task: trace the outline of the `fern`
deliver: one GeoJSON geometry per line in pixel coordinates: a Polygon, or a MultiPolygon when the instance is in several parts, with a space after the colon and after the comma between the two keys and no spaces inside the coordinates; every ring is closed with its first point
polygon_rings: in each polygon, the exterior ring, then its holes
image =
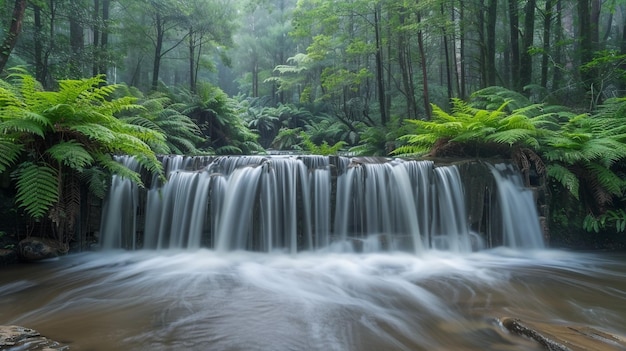
{"type": "Polygon", "coordinates": [[[81,171],[88,166],[93,164],[94,160],[91,154],[78,142],[74,140],[70,140],[68,141],[62,141],[50,147],[46,152],[53,159],[60,164],[67,166],[74,170],[81,171]]]}
{"type": "Polygon", "coordinates": [[[4,136],[0,136],[0,173],[3,173],[14,164],[22,153],[24,149],[24,145],[17,143],[14,139],[4,136]]]}
{"type": "Polygon", "coordinates": [[[97,154],[93,156],[103,168],[109,171],[109,173],[116,174],[124,178],[126,178],[137,184],[139,187],[144,187],[140,174],[126,167],[122,164],[116,161],[108,154],[97,154]]]}
{"type": "Polygon", "coordinates": [[[108,188],[107,186],[108,174],[101,169],[96,167],[92,167],[87,169],[80,173],[80,175],[82,182],[86,183],[88,187],[90,193],[100,199],[104,199],[108,188]]]}
{"type": "Polygon", "coordinates": [[[551,164],[546,167],[546,172],[549,177],[553,178],[557,181],[562,185],[564,189],[568,190],[578,201],[579,198],[579,187],[580,183],[579,180],[575,174],[565,167],[564,167],[559,164],[551,164]]]}
{"type": "Polygon", "coordinates": [[[12,177],[16,180],[16,202],[19,206],[24,208],[31,217],[38,220],[45,216],[53,205],[58,201],[58,172],[53,168],[44,164],[37,164],[30,162],[24,162],[16,171],[12,173],[12,177]]]}

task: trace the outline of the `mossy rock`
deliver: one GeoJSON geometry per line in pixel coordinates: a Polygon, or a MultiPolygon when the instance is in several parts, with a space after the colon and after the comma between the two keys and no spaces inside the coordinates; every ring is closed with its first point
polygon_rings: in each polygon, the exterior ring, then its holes
{"type": "Polygon", "coordinates": [[[26,262],[31,262],[54,258],[65,255],[68,251],[68,247],[58,242],[58,241],[46,238],[30,237],[20,241],[17,246],[17,253],[20,260],[26,262]]]}

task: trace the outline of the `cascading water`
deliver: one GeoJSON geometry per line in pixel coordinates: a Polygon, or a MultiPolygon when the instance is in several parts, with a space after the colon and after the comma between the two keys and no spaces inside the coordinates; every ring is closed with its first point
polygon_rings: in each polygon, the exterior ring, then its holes
{"type": "MultiPolygon", "coordinates": [[[[104,248],[134,248],[138,246],[152,249],[209,247],[219,251],[245,250],[269,252],[280,251],[293,253],[306,250],[377,252],[382,250],[418,252],[428,249],[467,252],[483,248],[485,240],[471,229],[467,220],[466,197],[471,196],[464,187],[458,168],[454,165],[436,166],[432,161],[308,156],[257,156],[202,158],[167,156],[164,160],[168,181],[163,186],[155,179],[143,202],[138,200],[137,189],[123,179],[115,177],[103,211],[102,244],[104,248]]],[[[515,172],[496,171],[496,167],[491,166],[496,184],[504,238],[500,242],[512,248],[542,248],[543,244],[534,203],[515,172]]],[[[120,158],[129,167],[137,167],[129,158],[120,158]]]]}
{"type": "MultiPolygon", "coordinates": [[[[115,177],[103,211],[101,241],[104,248],[145,250],[104,250],[71,255],[46,264],[8,268],[0,274],[0,323],[31,327],[52,339],[68,342],[72,350],[107,351],[111,350],[322,351],[422,351],[439,350],[492,351],[545,350],[544,344],[559,350],[579,349],[626,350],[626,309],[626,255],[618,253],[573,253],[544,248],[532,193],[521,185],[519,175],[508,165],[477,162],[441,166],[429,161],[308,156],[191,157],[169,156],[163,159],[168,182],[152,179],[150,190],[138,189],[123,178],[115,177]],[[514,333],[504,324],[512,320],[530,324],[540,333],[548,332],[556,343],[539,342],[514,333]],[[577,330],[592,337],[571,340],[577,330]]],[[[24,343],[8,350],[45,350],[24,343]]],[[[118,160],[129,167],[137,167],[133,160],[122,156],[118,160]]]]}

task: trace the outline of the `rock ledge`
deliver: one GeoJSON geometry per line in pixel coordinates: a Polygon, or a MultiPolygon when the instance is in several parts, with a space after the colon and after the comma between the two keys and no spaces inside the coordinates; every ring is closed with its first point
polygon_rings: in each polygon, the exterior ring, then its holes
{"type": "Polygon", "coordinates": [[[12,325],[10,326],[0,326],[0,350],[6,351],[21,350],[27,350],[50,351],[54,350],[59,351],[65,351],[69,350],[69,346],[63,345],[57,342],[48,339],[35,330],[19,326],[12,325]]]}

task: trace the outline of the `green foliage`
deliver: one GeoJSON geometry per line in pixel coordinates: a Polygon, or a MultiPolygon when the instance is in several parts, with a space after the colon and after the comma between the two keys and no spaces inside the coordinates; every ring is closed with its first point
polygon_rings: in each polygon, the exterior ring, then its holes
{"type": "Polygon", "coordinates": [[[452,144],[457,144],[463,153],[476,152],[479,148],[493,144],[502,146],[506,148],[519,147],[536,147],[538,143],[537,138],[539,134],[537,126],[551,116],[541,116],[531,117],[527,115],[528,109],[515,109],[507,112],[508,107],[512,100],[505,100],[494,110],[477,108],[460,99],[452,99],[452,112],[449,113],[437,106],[433,105],[433,117],[431,121],[417,120],[407,120],[408,124],[414,127],[413,133],[403,135],[398,140],[403,143],[392,152],[397,155],[421,155],[427,153],[436,156],[440,150],[434,147],[438,144],[440,149],[446,149],[452,144]]]}
{"type": "Polygon", "coordinates": [[[600,216],[596,216],[589,214],[584,218],[583,223],[583,227],[586,231],[591,232],[599,233],[601,230],[605,230],[611,228],[617,232],[622,233],[626,232],[626,212],[622,209],[618,209],[614,210],[609,210],[601,215],[600,216]]]}
{"type": "MultiPolygon", "coordinates": [[[[626,127],[622,117],[626,111],[626,99],[610,99],[593,114],[575,114],[562,107],[533,104],[521,95],[498,87],[493,87],[476,92],[470,101],[452,100],[452,112],[449,113],[434,105],[432,121],[414,120],[406,121],[413,131],[398,138],[403,144],[394,150],[394,154],[401,155],[428,154],[434,156],[460,156],[467,155],[490,156],[495,151],[501,156],[509,156],[518,162],[521,168],[527,171],[531,162],[539,175],[544,169],[547,177],[576,199],[584,202],[586,208],[593,213],[598,213],[601,219],[604,214],[614,219],[613,212],[609,215],[615,199],[623,197],[626,192],[626,182],[622,165],[626,157],[626,127]]],[[[601,228],[604,224],[589,218],[585,228],[601,228]]],[[[621,228],[623,222],[619,222],[617,228],[621,228]]]]}
{"type": "Polygon", "coordinates": [[[300,143],[300,133],[302,132],[301,128],[297,128],[293,129],[289,128],[282,128],[274,139],[271,145],[273,149],[282,150],[301,150],[300,143]]]}
{"type": "Polygon", "coordinates": [[[25,208],[32,218],[40,219],[47,214],[52,204],[58,201],[58,174],[56,169],[46,164],[37,164],[30,162],[23,162],[11,175],[16,181],[17,194],[15,199],[19,206],[25,208]]]}
{"type": "Polygon", "coordinates": [[[181,91],[173,98],[177,103],[177,111],[191,118],[199,127],[207,142],[202,146],[215,150],[215,154],[252,154],[264,152],[263,147],[257,143],[258,136],[251,131],[245,123],[243,116],[246,112],[245,108],[241,108],[237,101],[227,96],[220,88],[207,84],[198,86],[198,92],[181,91]]]}
{"type": "Polygon", "coordinates": [[[332,145],[329,145],[328,142],[324,141],[319,145],[315,144],[307,133],[301,131],[300,135],[302,144],[304,149],[309,153],[317,155],[337,155],[338,153],[346,144],[344,141],[340,141],[332,145]]]}
{"type": "Polygon", "coordinates": [[[130,124],[142,127],[163,134],[165,137],[164,143],[157,142],[150,144],[151,148],[156,152],[160,154],[175,154],[196,155],[208,153],[199,147],[206,142],[198,125],[188,116],[181,112],[187,107],[183,104],[177,104],[173,103],[171,98],[160,93],[155,93],[146,98],[142,97],[138,103],[143,109],[127,114],[120,115],[120,119],[130,124]]]}
{"type": "Polygon", "coordinates": [[[126,176],[141,185],[141,176],[136,172],[128,169],[113,160],[110,154],[122,154],[135,156],[141,166],[148,171],[157,174],[162,174],[162,167],[150,145],[164,145],[165,138],[162,133],[143,126],[127,124],[114,116],[120,113],[130,114],[140,109],[130,97],[113,98],[113,94],[119,86],[106,84],[102,76],[78,80],[62,80],[57,91],[44,91],[34,78],[22,70],[14,70],[9,77],[10,81],[1,81],[0,90],[0,172],[10,172],[16,184],[17,194],[15,201],[32,219],[41,220],[48,216],[57,226],[58,239],[66,243],[79,207],[75,179],[90,174],[88,185],[94,195],[103,196],[105,175],[115,172],[126,176]]]}

